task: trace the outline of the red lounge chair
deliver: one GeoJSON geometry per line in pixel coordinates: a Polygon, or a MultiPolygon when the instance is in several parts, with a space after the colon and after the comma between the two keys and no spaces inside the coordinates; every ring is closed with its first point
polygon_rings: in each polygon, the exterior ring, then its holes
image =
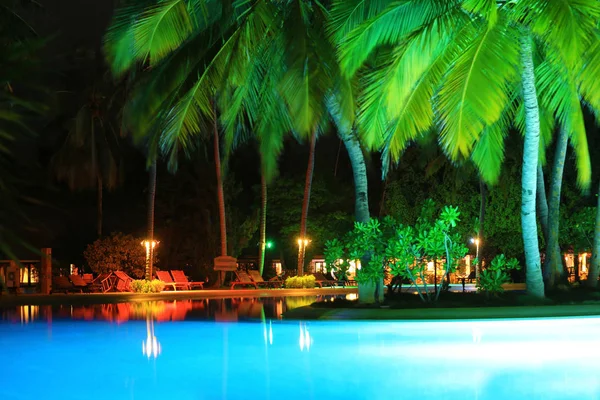
{"type": "Polygon", "coordinates": [[[200,287],[198,288],[203,289],[203,282],[193,282],[189,281],[187,277],[182,270],[171,270],[170,272],[173,278],[173,281],[179,283],[183,283],[187,284],[187,290],[191,290],[195,287],[200,287]]]}
{"type": "Polygon", "coordinates": [[[93,274],[84,274],[83,273],[82,278],[85,282],[89,284],[90,283],[94,281],[93,274]]]}
{"type": "Polygon", "coordinates": [[[116,278],[116,280],[113,285],[114,289],[115,289],[120,292],[131,292],[130,284],[134,280],[122,271],[114,271],[113,274],[116,278]]]}
{"type": "Polygon", "coordinates": [[[250,269],[249,274],[251,278],[257,285],[261,285],[267,287],[276,287],[281,288],[282,286],[282,282],[277,280],[275,280],[265,281],[262,277],[259,271],[255,270],[251,270],[250,269]]]}
{"type": "Polygon", "coordinates": [[[72,283],[75,287],[80,288],[84,291],[89,292],[99,292],[103,290],[101,284],[88,283],[80,276],[76,274],[72,275],[70,275],[69,278],[72,283]]]}
{"type": "Polygon", "coordinates": [[[65,294],[71,292],[71,293],[78,292],[82,293],[83,290],[74,286],[69,280],[67,276],[56,276],[58,277],[53,277],[52,282],[52,288],[51,293],[65,292],[65,294]]]}
{"type": "Polygon", "coordinates": [[[158,279],[164,283],[166,285],[172,287],[175,292],[178,288],[185,290],[188,288],[188,284],[181,282],[176,282],[172,279],[171,274],[167,271],[156,271],[156,275],[158,279]]]}
{"type": "Polygon", "coordinates": [[[246,272],[242,271],[234,271],[235,274],[237,279],[236,281],[231,282],[231,289],[232,289],[236,288],[234,287],[240,285],[247,286],[254,286],[255,289],[259,289],[257,285],[246,272]]]}
{"type": "Polygon", "coordinates": [[[103,273],[105,274],[101,274],[91,282],[94,284],[102,287],[102,292],[107,292],[111,290],[113,286],[115,278],[116,277],[113,277],[111,273],[103,273]]]}

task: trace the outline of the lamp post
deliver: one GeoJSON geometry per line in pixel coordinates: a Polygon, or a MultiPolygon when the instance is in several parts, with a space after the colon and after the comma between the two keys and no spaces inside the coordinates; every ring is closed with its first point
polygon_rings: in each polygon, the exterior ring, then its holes
{"type": "Polygon", "coordinates": [[[158,245],[159,241],[153,240],[145,240],[140,243],[146,250],[146,279],[151,281],[153,273],[152,269],[153,267],[153,260],[154,248],[158,245]]]}
{"type": "Polygon", "coordinates": [[[479,257],[480,239],[478,238],[471,238],[471,243],[475,244],[476,246],[476,261],[477,259],[476,268],[476,280],[477,282],[480,272],[480,262],[479,257]]]}
{"type": "Polygon", "coordinates": [[[304,270],[303,272],[305,257],[305,249],[309,242],[309,240],[305,238],[299,238],[298,241],[299,251],[298,255],[299,263],[299,267],[302,267],[297,271],[297,275],[299,276],[303,275],[304,270]]]}

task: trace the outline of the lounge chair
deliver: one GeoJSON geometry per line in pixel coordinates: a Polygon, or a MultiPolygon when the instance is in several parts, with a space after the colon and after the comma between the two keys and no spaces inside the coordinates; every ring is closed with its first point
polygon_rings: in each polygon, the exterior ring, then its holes
{"type": "Polygon", "coordinates": [[[92,284],[97,285],[102,288],[102,292],[105,293],[111,290],[114,284],[115,277],[113,277],[111,273],[105,273],[101,274],[96,278],[92,281],[92,284]]]}
{"type": "Polygon", "coordinates": [[[255,289],[259,289],[257,285],[247,273],[243,271],[234,271],[235,275],[237,279],[236,281],[231,282],[231,287],[229,288],[234,289],[236,285],[237,287],[238,285],[247,286],[254,286],[255,289]]]}
{"type": "Polygon", "coordinates": [[[80,288],[85,291],[90,292],[99,292],[103,290],[102,285],[100,284],[89,283],[84,280],[80,275],[74,274],[69,276],[69,278],[72,283],[76,288],[80,288]]]}
{"type": "Polygon", "coordinates": [[[282,282],[273,280],[265,281],[258,270],[251,270],[250,269],[249,274],[252,280],[258,285],[260,285],[268,287],[276,287],[281,288],[282,286],[282,282]]]}
{"type": "Polygon", "coordinates": [[[89,284],[90,283],[94,281],[93,274],[84,274],[83,273],[82,278],[85,282],[89,284]]]}
{"type": "Polygon", "coordinates": [[[133,280],[132,278],[122,271],[113,271],[113,275],[117,278],[113,285],[113,288],[120,292],[130,292],[131,290],[130,285],[133,280]]]}
{"type": "Polygon", "coordinates": [[[315,284],[322,288],[324,286],[334,286],[335,284],[336,283],[326,278],[323,274],[319,272],[316,272],[312,274],[315,278],[315,284]]]}
{"type": "Polygon", "coordinates": [[[82,293],[83,289],[75,287],[69,280],[69,278],[65,276],[56,276],[58,277],[53,277],[52,282],[52,288],[51,292],[53,293],[64,292],[65,294],[71,292],[78,292],[82,293]]]}
{"type": "Polygon", "coordinates": [[[183,283],[187,284],[187,290],[191,290],[195,287],[200,287],[198,288],[203,289],[203,282],[195,282],[189,281],[186,275],[185,275],[183,271],[179,270],[171,270],[170,272],[173,278],[173,281],[179,283],[183,283]]]}
{"type": "Polygon", "coordinates": [[[346,281],[343,279],[339,279],[331,272],[324,276],[327,278],[332,282],[334,286],[340,286],[345,287],[346,285],[346,281]]]}
{"type": "Polygon", "coordinates": [[[168,286],[172,287],[175,292],[178,288],[185,290],[187,290],[189,286],[185,283],[181,282],[176,282],[172,279],[171,274],[167,271],[156,271],[156,275],[159,280],[163,282],[166,286],[168,286]]]}

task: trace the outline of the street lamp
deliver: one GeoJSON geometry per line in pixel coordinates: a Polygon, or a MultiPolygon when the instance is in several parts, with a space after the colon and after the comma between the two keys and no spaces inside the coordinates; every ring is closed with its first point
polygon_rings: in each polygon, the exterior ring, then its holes
{"type": "Polygon", "coordinates": [[[476,246],[476,258],[477,262],[476,267],[476,280],[478,280],[478,279],[480,271],[479,265],[480,267],[479,253],[480,243],[480,239],[478,238],[471,238],[471,243],[475,244],[476,246]]]}
{"type": "Polygon", "coordinates": [[[153,258],[154,248],[158,245],[159,241],[153,240],[144,240],[140,243],[146,250],[146,279],[151,281],[153,272],[152,270],[153,266],[153,258]]]}

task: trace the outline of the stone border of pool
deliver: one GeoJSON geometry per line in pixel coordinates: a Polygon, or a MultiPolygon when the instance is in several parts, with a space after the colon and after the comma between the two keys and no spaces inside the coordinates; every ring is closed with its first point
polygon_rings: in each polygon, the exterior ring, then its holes
{"type": "Polygon", "coordinates": [[[537,318],[560,317],[593,316],[600,316],[600,304],[584,304],[582,305],[553,305],[531,306],[493,307],[467,308],[396,309],[342,308],[337,309],[309,306],[301,307],[285,312],[282,317],[287,320],[418,320],[443,320],[466,319],[491,319],[514,318],[537,318]]]}
{"type": "Polygon", "coordinates": [[[237,289],[181,291],[146,294],[134,293],[97,293],[40,295],[41,294],[0,295],[0,308],[24,305],[75,305],[98,304],[128,302],[159,301],[223,298],[258,297],[312,296],[323,295],[340,295],[358,293],[358,288],[317,288],[313,289],[237,289]]]}

